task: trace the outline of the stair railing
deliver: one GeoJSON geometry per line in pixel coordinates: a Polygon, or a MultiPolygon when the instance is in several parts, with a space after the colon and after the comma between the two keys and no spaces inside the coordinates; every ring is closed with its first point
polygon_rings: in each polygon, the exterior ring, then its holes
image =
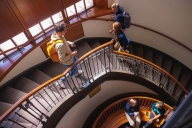
{"type": "Polygon", "coordinates": [[[127,73],[141,77],[152,82],[160,88],[167,92],[171,96],[175,99],[175,101],[179,102],[181,97],[188,93],[188,91],[172,76],[164,70],[156,65],[144,59],[130,54],[122,53],[113,50],[113,42],[111,41],[92,50],[80,58],[70,67],[62,74],[55,77],[46,82],[29,93],[16,103],[2,115],[1,115],[0,119],[1,127],[6,127],[17,126],[26,127],[25,124],[30,125],[33,127],[37,127],[41,122],[42,126],[49,118],[53,109],[58,103],[63,102],[68,98],[73,95],[81,91],[82,87],[85,88],[91,83],[101,76],[109,72],[118,71],[127,73]],[[79,70],[83,70],[83,73],[77,77],[74,76],[70,76],[70,72],[73,67],[77,66],[79,70]],[[61,78],[66,80],[63,82],[60,80],[61,78]],[[120,62],[117,60],[122,60],[122,58],[124,62],[120,62]],[[26,123],[21,123],[21,120],[25,122],[26,123]]]}
{"type": "MultiPolygon", "coordinates": [[[[137,96],[135,96],[133,97],[124,98],[115,102],[114,102],[105,108],[99,115],[96,119],[93,125],[93,128],[99,128],[110,127],[112,123],[113,124],[118,124],[119,125],[115,127],[118,127],[124,123],[128,122],[127,121],[126,117],[124,117],[125,119],[125,121],[121,122],[121,124],[119,124],[119,120],[116,121],[116,123],[115,122],[111,120],[107,120],[108,118],[113,117],[115,118],[117,115],[118,114],[113,114],[121,111],[124,115],[124,109],[125,105],[128,100],[128,99],[132,98],[137,99],[140,105],[140,114],[142,121],[149,121],[145,119],[148,119],[150,114],[146,115],[145,111],[143,110],[150,110],[152,103],[157,102],[159,102],[160,101],[149,97],[137,96]]],[[[168,115],[173,109],[172,107],[167,104],[165,104],[165,106],[166,110],[165,115],[168,115]]],[[[121,120],[122,121],[122,117],[121,120]]]]}
{"type": "MultiPolygon", "coordinates": [[[[180,42],[162,33],[157,31],[150,28],[145,27],[134,23],[131,23],[131,25],[141,28],[148,30],[162,36],[169,39],[170,40],[174,42],[183,47],[191,52],[192,52],[192,49],[191,49],[180,42]]],[[[112,22],[116,21],[114,19],[102,18],[90,17],[82,18],[80,14],[78,16],[82,21],[89,20],[97,20],[110,21],[114,21],[112,22]]]]}

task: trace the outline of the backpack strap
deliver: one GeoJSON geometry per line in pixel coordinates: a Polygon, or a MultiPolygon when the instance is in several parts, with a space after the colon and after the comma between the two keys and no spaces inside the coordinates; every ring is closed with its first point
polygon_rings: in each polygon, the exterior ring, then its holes
{"type": "Polygon", "coordinates": [[[59,39],[55,41],[54,44],[59,43],[63,43],[63,40],[59,39]]]}

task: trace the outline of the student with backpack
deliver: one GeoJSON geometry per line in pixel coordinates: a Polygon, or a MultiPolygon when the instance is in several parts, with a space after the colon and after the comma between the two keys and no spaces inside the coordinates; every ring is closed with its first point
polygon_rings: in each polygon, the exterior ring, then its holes
{"type": "MultiPolygon", "coordinates": [[[[55,55],[59,62],[64,65],[68,68],[69,67],[77,61],[76,54],[77,56],[77,51],[71,51],[69,45],[74,46],[72,42],[66,40],[65,37],[64,37],[67,32],[67,28],[65,24],[61,22],[55,25],[55,31],[51,36],[51,41],[53,42],[57,42],[52,46],[55,46],[51,49],[56,51],[55,55]]],[[[82,74],[83,72],[82,70],[78,70],[77,64],[73,69],[72,68],[68,75],[73,76],[78,76],[82,74]]],[[[67,78],[63,77],[60,79],[64,82],[67,80],[65,79],[67,78]]],[[[61,88],[66,88],[63,83],[62,85],[61,83],[61,88]]],[[[51,50],[50,52],[47,48],[48,52],[48,54],[51,54],[51,50]]],[[[53,60],[52,56],[50,56],[52,60],[53,60]]]]}
{"type": "MultiPolygon", "coordinates": [[[[118,52],[122,52],[129,53],[129,51],[127,49],[128,45],[129,47],[130,40],[124,33],[122,29],[121,24],[118,22],[117,22],[113,23],[113,25],[114,37],[113,42],[115,38],[116,44],[115,43],[114,48],[118,50],[118,52]]],[[[122,62],[123,60],[122,58],[118,61],[122,62]]]]}
{"type": "MultiPolygon", "coordinates": [[[[110,18],[114,19],[115,17],[116,22],[120,22],[123,30],[126,30],[124,29],[129,28],[131,23],[130,24],[131,18],[129,14],[130,13],[125,12],[122,7],[120,7],[118,3],[113,3],[111,7],[112,11],[116,14],[110,18]]],[[[109,31],[109,33],[113,33],[113,29],[109,31]]]]}

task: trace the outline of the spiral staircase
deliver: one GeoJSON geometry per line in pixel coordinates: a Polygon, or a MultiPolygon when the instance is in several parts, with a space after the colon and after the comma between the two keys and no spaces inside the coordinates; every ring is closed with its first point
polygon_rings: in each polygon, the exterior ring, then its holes
{"type": "MultiPolygon", "coordinates": [[[[1,125],[4,127],[12,126],[13,128],[22,127],[37,127],[40,122],[43,124],[47,121],[42,121],[42,119],[48,119],[49,115],[43,114],[48,112],[59,102],[67,97],[70,97],[76,94],[82,90],[82,86],[85,88],[92,82],[102,75],[103,72],[107,73],[110,69],[110,67],[115,66],[117,70],[121,70],[129,68],[130,74],[134,74],[138,77],[142,77],[153,83],[159,85],[157,86],[161,88],[172,94],[174,98],[172,105],[177,105],[181,102],[184,97],[184,92],[180,91],[183,89],[177,87],[176,83],[167,78],[166,75],[158,74],[160,70],[153,70],[154,68],[140,61],[131,58],[127,59],[126,63],[117,61],[121,56],[116,55],[114,56],[109,53],[112,47],[108,47],[103,49],[98,49],[92,56],[85,59],[77,66],[85,72],[82,76],[78,77],[70,77],[65,84],[67,89],[61,89],[59,85],[60,84],[59,79],[49,86],[45,88],[34,96],[29,98],[30,99],[21,105],[19,109],[24,109],[21,111],[16,109],[11,116],[15,116],[12,118],[8,117],[8,121],[4,121],[1,125]],[[74,83],[72,87],[70,83],[74,83]],[[28,114],[25,113],[26,110],[28,114]]],[[[33,90],[51,79],[56,76],[63,73],[67,68],[61,64],[52,62],[49,58],[46,61],[42,63],[30,68],[4,84],[0,91],[0,114],[2,114],[14,104],[33,90]]],[[[158,66],[174,77],[178,82],[182,84],[184,88],[189,92],[192,88],[192,71],[184,65],[173,58],[169,56],[162,52],[145,45],[132,41],[128,48],[130,54],[137,56],[146,60],[158,66]]],[[[79,58],[93,49],[97,48],[101,45],[105,44],[111,40],[111,38],[99,38],[84,38],[76,42],[77,47],[76,48],[78,52],[77,57],[79,58]]]]}

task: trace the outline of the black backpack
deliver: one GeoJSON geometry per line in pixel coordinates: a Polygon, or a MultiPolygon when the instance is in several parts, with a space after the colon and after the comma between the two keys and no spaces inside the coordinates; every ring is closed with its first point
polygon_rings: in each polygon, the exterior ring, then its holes
{"type": "Polygon", "coordinates": [[[124,23],[123,24],[125,28],[129,28],[131,24],[131,18],[129,14],[130,13],[128,13],[124,11],[123,14],[118,14],[118,16],[123,16],[124,20],[124,23]]]}

